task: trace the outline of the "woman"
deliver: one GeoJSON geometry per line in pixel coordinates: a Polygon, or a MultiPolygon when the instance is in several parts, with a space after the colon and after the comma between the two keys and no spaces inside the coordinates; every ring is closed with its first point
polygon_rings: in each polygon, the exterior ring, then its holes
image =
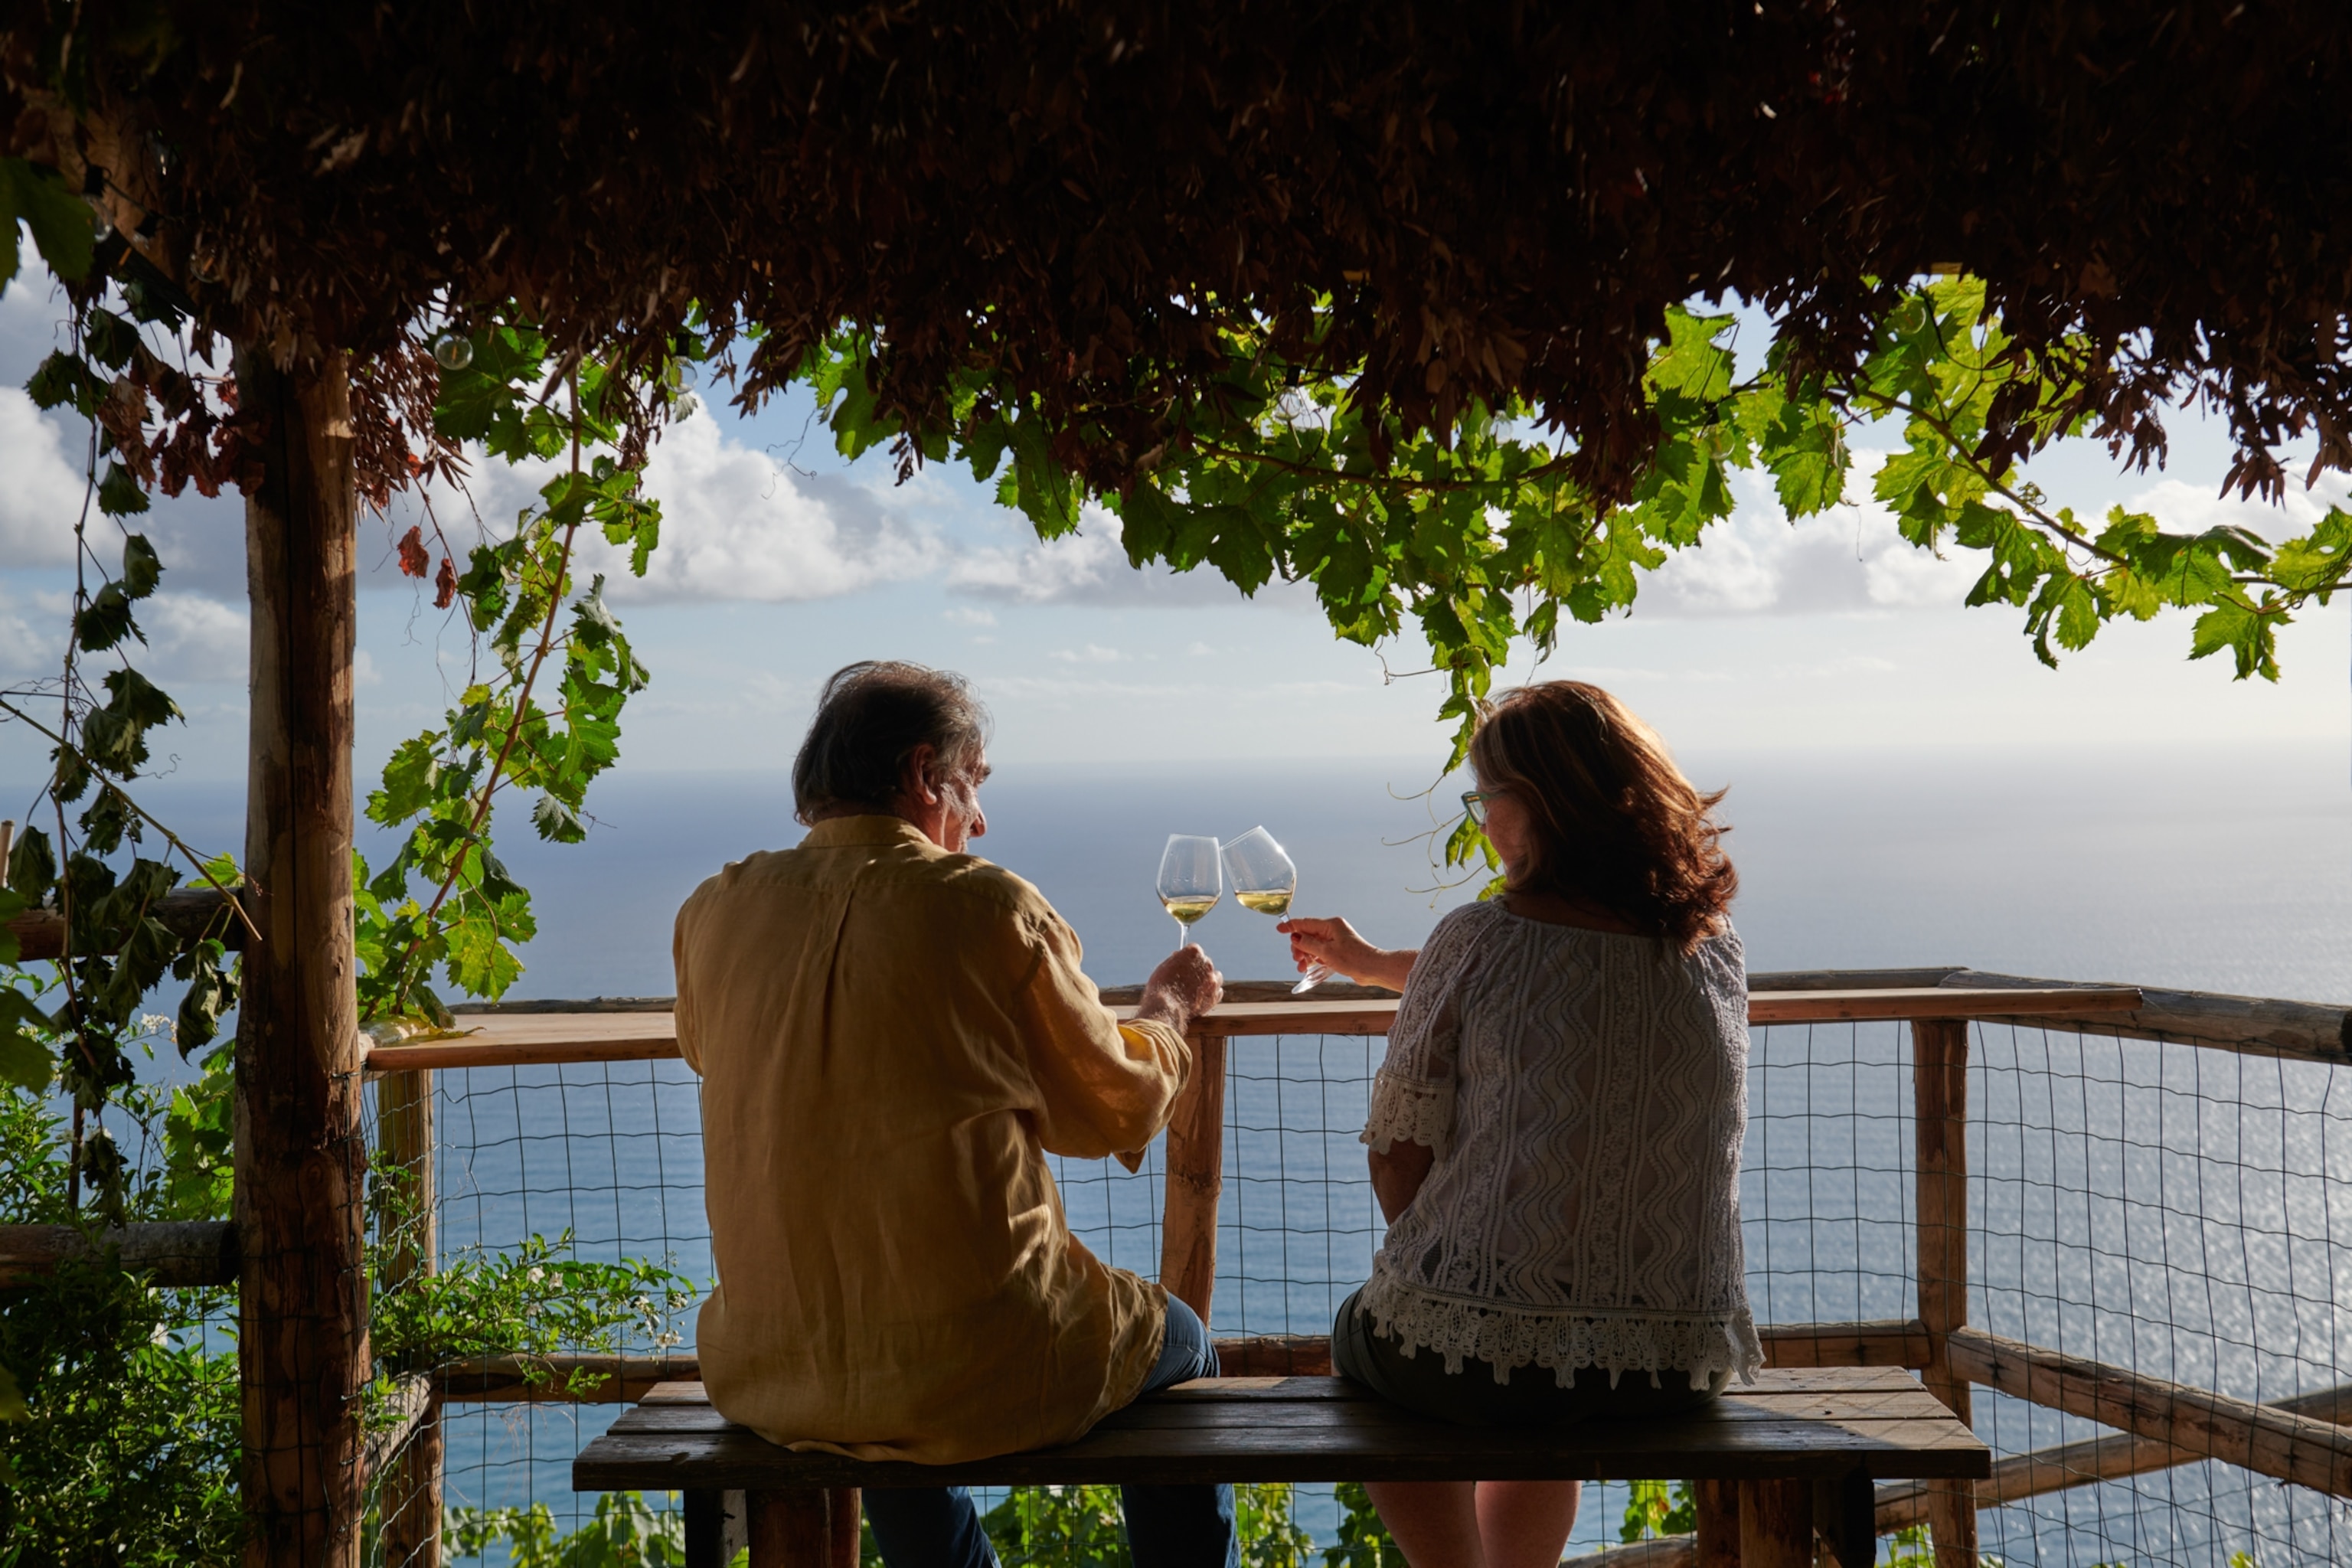
{"type": "MultiPolygon", "coordinates": [[[[1599,688],[1561,680],[1512,691],[1487,710],[1469,750],[1478,787],[1464,799],[1505,867],[1505,891],[1445,916],[1420,952],[1376,950],[1342,920],[1287,921],[1294,958],[1403,992],[1365,1130],[1373,1186],[1391,1227],[1367,1282],[1341,1306],[1332,1334],[1337,1369],[1410,1408],[1462,1423],[1559,1424],[1591,1415],[1664,1415],[1696,1406],[1762,1364],[1746,1298],[1737,1185],[1745,1113],[1746,987],[1741,946],[1725,914],[1737,885],[1709,813],[1720,797],[1695,791],[1649,728],[1599,688]]],[[[1538,1568],[1557,1563],[1577,1511],[1577,1482],[1383,1483],[1366,1488],[1413,1568],[1538,1568]]]]}

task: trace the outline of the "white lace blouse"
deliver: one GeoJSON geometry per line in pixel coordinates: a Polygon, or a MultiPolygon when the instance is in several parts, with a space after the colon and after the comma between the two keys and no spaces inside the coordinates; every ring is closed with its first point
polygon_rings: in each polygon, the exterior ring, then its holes
{"type": "Polygon", "coordinates": [[[1725,1370],[1751,1380],[1763,1357],[1746,1298],[1738,1184],[1745,1121],[1746,988],[1742,945],[1728,926],[1682,959],[1654,940],[1538,922],[1483,901],[1444,917],[1414,963],[1375,1084],[1364,1142],[1384,1152],[1398,1140],[1431,1146],[1435,1162],[1417,1196],[1388,1231],[1359,1303],[1411,1353],[1427,1347],[1458,1373],[1465,1356],[1487,1360],[1506,1384],[1510,1370],[1533,1363],[1571,1387],[1578,1367],[1641,1372],[1685,1371],[1696,1388],[1725,1370]]]}

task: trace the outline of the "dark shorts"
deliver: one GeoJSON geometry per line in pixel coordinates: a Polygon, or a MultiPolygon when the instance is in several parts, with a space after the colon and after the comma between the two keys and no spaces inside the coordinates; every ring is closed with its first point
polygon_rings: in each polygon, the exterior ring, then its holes
{"type": "Polygon", "coordinates": [[[1443,1355],[1424,1347],[1407,1356],[1397,1339],[1377,1334],[1371,1316],[1358,1310],[1358,1292],[1350,1294],[1338,1310],[1332,1335],[1333,1367],[1341,1375],[1365,1384],[1388,1400],[1423,1415],[1465,1426],[1565,1426],[1589,1417],[1628,1418],[1667,1415],[1692,1410],[1717,1397],[1728,1381],[1728,1373],[1717,1373],[1706,1388],[1692,1389],[1686,1371],[1664,1371],[1654,1387],[1646,1373],[1626,1372],[1612,1386],[1605,1370],[1581,1368],[1573,1387],[1561,1388],[1551,1370],[1531,1365],[1514,1369],[1509,1384],[1497,1384],[1491,1362],[1465,1357],[1458,1373],[1446,1373],[1443,1355]]]}

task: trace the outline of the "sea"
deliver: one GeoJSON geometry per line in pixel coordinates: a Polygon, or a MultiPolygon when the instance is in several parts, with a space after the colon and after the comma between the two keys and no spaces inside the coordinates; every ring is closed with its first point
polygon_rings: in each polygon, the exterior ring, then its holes
{"type": "MultiPolygon", "coordinates": [[[[1953,965],[2021,974],[2352,1004],[2352,770],[2340,742],[2190,747],[1685,752],[1683,765],[1702,787],[1720,789],[1741,889],[1733,911],[1752,970],[1953,965]]],[[[1976,1037],[1974,1321],[2021,1337],[2251,1398],[2272,1399],[2352,1382],[2352,1070],[1986,1025],[1976,1037]]],[[[1377,943],[1410,945],[1486,879],[1441,860],[1464,784],[1412,757],[1137,768],[1027,764],[1002,758],[983,796],[990,830],[973,848],[1033,880],[1074,925],[1099,984],[1139,981],[1179,939],[1152,889],[1166,837],[1269,829],[1299,865],[1298,913],[1346,916],[1377,943]]],[[[441,1176],[448,1253],[567,1234],[581,1257],[656,1256],[698,1282],[710,1278],[692,1075],[675,1063],[443,1074],[441,1176]]],[[[1765,1321],[1907,1316],[1910,1305],[1908,1067],[1903,1034],[1890,1025],[1759,1030],[1753,1055],[1744,1192],[1751,1300],[1765,1321]]],[[[1216,1331],[1325,1332],[1335,1302],[1362,1277],[1380,1234],[1355,1138],[1380,1042],[1310,1037],[1234,1042],[1216,1331]]],[[[585,845],[541,845],[516,810],[499,847],[537,911],[516,998],[667,995],[671,916],[698,882],[730,859],[798,840],[780,774],[623,769],[597,786],[585,845]]],[[[2315,1493],[2203,1464],[1986,1512],[1983,1549],[2010,1563],[2297,1563],[2352,1560],[2352,1511],[2315,1493]]],[[[468,1507],[542,1501],[572,1519],[568,1461],[613,1408],[542,1406],[451,1412],[449,1500],[468,1507]]],[[[1057,1169],[1074,1228],[1115,1265],[1152,1269],[1160,1195],[1157,1151],[1141,1173],[1071,1161],[1057,1169]]],[[[1192,932],[1230,978],[1275,979],[1290,969],[1272,921],[1225,902],[1192,932]]],[[[242,795],[230,786],[163,780],[154,803],[194,843],[226,846],[241,837],[242,795]]],[[[1976,1425],[2002,1454],[2097,1434],[2096,1427],[1979,1390],[1976,1425]]],[[[1615,1542],[1626,1502],[1623,1488],[1591,1488],[1570,1552],[1615,1542]]],[[[1300,1488],[1297,1517],[1326,1546],[1337,1521],[1328,1489],[1300,1488]]],[[[392,841],[372,829],[360,847],[380,865],[392,841]]]]}

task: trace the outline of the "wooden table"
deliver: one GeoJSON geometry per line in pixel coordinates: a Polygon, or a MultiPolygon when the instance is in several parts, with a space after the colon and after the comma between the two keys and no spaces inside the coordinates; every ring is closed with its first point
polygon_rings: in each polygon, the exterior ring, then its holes
{"type": "Polygon", "coordinates": [[[854,1568],[857,1547],[856,1489],[913,1486],[1545,1479],[1681,1479],[1701,1483],[1700,1563],[1793,1568],[1812,1563],[1817,1532],[1849,1568],[1864,1568],[1875,1556],[1873,1482],[1891,1479],[1983,1479],[1991,1471],[1988,1449],[1905,1370],[1886,1368],[1770,1370],[1696,1414],[1641,1422],[1591,1422],[1559,1430],[1462,1427],[1412,1415],[1339,1377],[1213,1378],[1180,1385],[1112,1414],[1077,1443],[950,1466],[875,1463],[781,1448],[719,1415],[698,1384],[663,1384],[581,1452],[572,1472],[575,1490],[684,1490],[688,1502],[688,1568],[722,1562],[737,1542],[750,1546],[751,1568],[854,1568]],[[727,1509],[720,1495],[740,1492],[742,1507],[727,1509]]]}

